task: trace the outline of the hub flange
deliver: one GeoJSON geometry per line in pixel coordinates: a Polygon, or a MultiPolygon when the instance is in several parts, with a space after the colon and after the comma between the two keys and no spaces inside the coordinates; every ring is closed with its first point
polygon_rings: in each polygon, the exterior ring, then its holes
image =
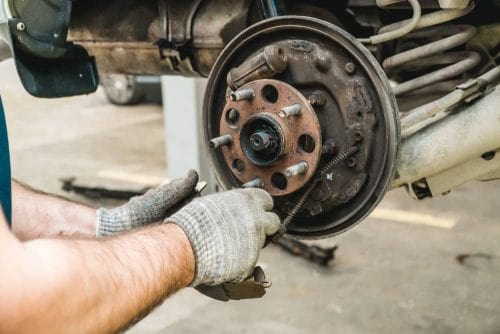
{"type": "Polygon", "coordinates": [[[245,184],[257,178],[263,179],[263,188],[274,196],[283,196],[294,192],[303,187],[315,173],[321,157],[322,138],[319,121],[313,108],[305,97],[296,89],[285,82],[269,79],[261,79],[249,83],[240,88],[241,91],[254,91],[254,98],[236,102],[231,98],[231,94],[227,95],[223,115],[220,119],[220,134],[231,134],[233,140],[232,144],[223,147],[222,152],[226,163],[231,167],[234,174],[241,183],[245,184]],[[283,117],[279,115],[290,106],[301,110],[300,114],[288,117],[283,117]],[[291,167],[302,163],[307,165],[307,169],[292,175],[286,171],[291,167]]]}

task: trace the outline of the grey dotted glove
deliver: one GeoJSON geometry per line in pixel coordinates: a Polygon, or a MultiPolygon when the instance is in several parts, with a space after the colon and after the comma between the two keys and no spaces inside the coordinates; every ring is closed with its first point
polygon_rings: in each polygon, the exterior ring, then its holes
{"type": "Polygon", "coordinates": [[[97,210],[97,221],[96,236],[100,237],[112,235],[162,221],[165,217],[169,210],[193,194],[198,180],[198,176],[197,172],[192,170],[183,178],[176,179],[165,185],[150,190],[142,196],[134,197],[126,204],[117,208],[111,209],[101,208],[97,210]]]}
{"type": "Polygon", "coordinates": [[[266,237],[275,234],[280,226],[279,216],[269,211],[274,207],[272,197],[262,189],[239,189],[198,198],[164,221],[176,224],[183,229],[191,243],[194,252],[196,264],[196,272],[194,280],[191,285],[196,286],[200,284],[215,285],[227,282],[237,283],[245,280],[251,275],[256,264],[259,253],[265,242],[266,237]]]}

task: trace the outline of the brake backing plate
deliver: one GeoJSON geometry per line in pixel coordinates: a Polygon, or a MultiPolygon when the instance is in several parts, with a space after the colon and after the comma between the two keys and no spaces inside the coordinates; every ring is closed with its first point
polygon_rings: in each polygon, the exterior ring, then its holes
{"type": "Polygon", "coordinates": [[[385,74],[369,51],[341,28],[322,20],[296,16],[284,16],[260,22],[243,31],[222,52],[211,73],[206,93],[203,114],[204,137],[213,171],[223,189],[243,187],[260,187],[269,192],[275,199],[275,210],[283,219],[294,210],[308,188],[312,188],[297,214],[287,227],[288,235],[299,238],[322,238],[340,233],[353,226],[369,214],[382,198],[393,176],[399,141],[399,127],[396,103],[385,74]],[[324,167],[343,152],[354,147],[352,154],[332,169],[324,173],[324,167]]]}

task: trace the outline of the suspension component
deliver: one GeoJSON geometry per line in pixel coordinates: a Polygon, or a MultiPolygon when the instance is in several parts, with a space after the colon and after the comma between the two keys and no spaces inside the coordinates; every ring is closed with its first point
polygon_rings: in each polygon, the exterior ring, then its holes
{"type": "MultiPolygon", "coordinates": [[[[401,43],[408,43],[412,40],[432,39],[429,43],[401,52],[387,58],[383,62],[383,67],[391,76],[403,71],[410,72],[419,72],[428,70],[437,66],[444,66],[444,67],[406,81],[398,83],[393,89],[396,96],[400,96],[424,88],[431,91],[438,87],[450,92],[457,83],[455,80],[452,85],[444,85],[443,81],[457,77],[478,65],[481,57],[476,52],[464,51],[444,53],[468,42],[476,35],[475,27],[468,25],[442,25],[445,23],[468,14],[475,8],[472,0],[465,9],[444,9],[420,16],[415,14],[421,10],[412,5],[414,14],[412,19],[397,22],[381,28],[378,35],[369,39],[373,44],[402,37],[401,43]],[[402,35],[393,33],[405,28],[406,33],[402,35]],[[392,35],[392,38],[388,39],[379,37],[392,35]]],[[[394,3],[394,0],[383,0],[376,3],[381,7],[394,3]]],[[[404,0],[396,0],[400,2],[404,0]]]]}

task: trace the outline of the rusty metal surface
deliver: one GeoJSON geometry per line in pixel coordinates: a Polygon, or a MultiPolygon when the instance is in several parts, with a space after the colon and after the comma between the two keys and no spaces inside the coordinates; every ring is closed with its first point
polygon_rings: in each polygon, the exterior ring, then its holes
{"type": "Polygon", "coordinates": [[[85,42],[147,42],[154,43],[160,36],[158,10],[157,3],[152,1],[138,1],[132,0],[110,1],[103,1],[90,0],[81,2],[79,1],[74,2],[70,24],[70,29],[68,37],[69,40],[85,42]]]}
{"type": "Polygon", "coordinates": [[[264,189],[274,196],[283,196],[296,191],[304,186],[314,174],[318,165],[321,155],[322,138],[319,121],[314,110],[307,99],[296,89],[287,83],[270,79],[264,79],[251,82],[241,88],[246,89],[252,89],[256,92],[255,97],[250,101],[233,102],[227,95],[227,102],[224,108],[225,112],[221,118],[219,133],[224,134],[231,134],[233,138],[233,144],[222,148],[223,155],[228,166],[234,166],[236,160],[242,161],[245,169],[232,168],[234,174],[242,184],[246,183],[258,177],[264,180],[264,189]],[[271,166],[260,167],[251,162],[242,149],[241,142],[241,127],[252,117],[265,115],[277,122],[283,131],[284,149],[282,156],[278,162],[271,166]],[[288,178],[285,189],[281,189],[273,185],[272,177],[276,172],[284,175],[288,167],[295,165],[301,162],[306,162],[309,167],[305,173],[288,178]],[[297,117],[291,117],[284,119],[278,115],[280,110],[298,102],[302,107],[302,114],[297,117]],[[301,135],[308,135],[314,138],[314,150],[307,152],[299,147],[299,139],[301,135]],[[267,101],[263,94],[264,87],[269,86],[276,87],[278,94],[278,98],[276,102],[267,101]],[[235,108],[239,113],[239,118],[237,122],[228,122],[226,114],[235,108]]]}
{"type": "Polygon", "coordinates": [[[186,1],[175,1],[161,0],[158,2],[160,14],[162,37],[169,45],[176,46],[182,46],[192,39],[192,35],[193,18],[202,0],[186,1]]]}
{"type": "Polygon", "coordinates": [[[128,0],[103,2],[94,0],[74,3],[68,40],[76,42],[86,48],[96,59],[99,70],[104,73],[143,74],[181,74],[187,76],[207,76],[221,51],[230,40],[246,27],[250,0],[220,0],[202,1],[195,9],[185,10],[190,4],[173,5],[183,20],[173,17],[162,22],[160,19],[160,9],[156,1],[144,1],[128,0]]]}

